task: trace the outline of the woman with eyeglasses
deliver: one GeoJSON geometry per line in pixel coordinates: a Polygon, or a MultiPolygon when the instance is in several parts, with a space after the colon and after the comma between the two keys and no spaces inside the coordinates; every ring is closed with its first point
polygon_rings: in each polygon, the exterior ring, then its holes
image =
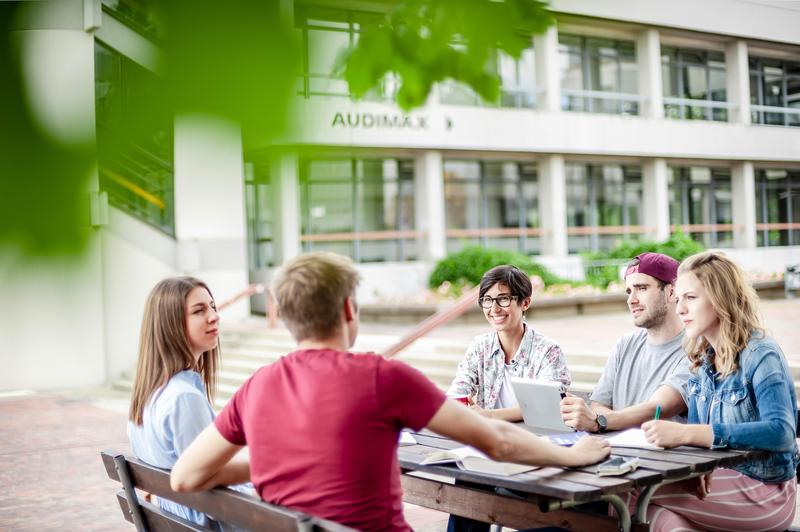
{"type": "Polygon", "coordinates": [[[522,421],[522,414],[514,395],[510,381],[511,377],[529,378],[560,383],[566,388],[572,382],[562,350],[556,343],[536,331],[525,322],[525,312],[531,306],[532,285],[528,275],[513,265],[502,265],[491,269],[483,275],[480,283],[478,303],[493,331],[474,338],[457,370],[457,374],[447,392],[449,397],[467,397],[472,408],[489,417],[511,421],[522,421]]]}

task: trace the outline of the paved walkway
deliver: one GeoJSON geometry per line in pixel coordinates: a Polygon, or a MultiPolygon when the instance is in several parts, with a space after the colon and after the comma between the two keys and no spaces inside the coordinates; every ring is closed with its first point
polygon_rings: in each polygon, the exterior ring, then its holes
{"type": "MultiPolygon", "coordinates": [[[[99,454],[101,449],[129,450],[125,429],[128,399],[125,394],[105,389],[82,389],[17,396],[0,393],[0,530],[29,531],[52,530],[132,531],[133,527],[124,521],[114,496],[118,484],[107,478],[99,454]]],[[[576,348],[610,349],[618,336],[631,328],[629,315],[621,314],[536,320],[535,327],[561,343],[565,349],[576,348]]],[[[800,363],[800,329],[797,325],[800,312],[800,301],[765,301],[764,306],[765,321],[790,359],[800,363]]],[[[415,529],[425,532],[440,532],[446,529],[446,515],[426,509],[408,506],[405,514],[415,529]]],[[[487,331],[484,325],[446,327],[434,332],[435,336],[463,339],[487,331]]],[[[364,324],[364,332],[401,334],[411,327],[364,324]]],[[[800,510],[794,524],[800,524],[800,510]]]]}

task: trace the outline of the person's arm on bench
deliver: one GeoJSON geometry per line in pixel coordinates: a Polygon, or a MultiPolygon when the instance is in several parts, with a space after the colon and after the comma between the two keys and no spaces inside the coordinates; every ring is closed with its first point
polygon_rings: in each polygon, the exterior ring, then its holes
{"type": "Polygon", "coordinates": [[[213,488],[217,486],[242,483],[250,480],[249,462],[245,460],[234,459],[235,455],[241,450],[242,446],[235,445],[226,440],[212,423],[201,432],[193,442],[179,458],[171,472],[170,483],[172,489],[178,492],[201,491],[213,488]]]}

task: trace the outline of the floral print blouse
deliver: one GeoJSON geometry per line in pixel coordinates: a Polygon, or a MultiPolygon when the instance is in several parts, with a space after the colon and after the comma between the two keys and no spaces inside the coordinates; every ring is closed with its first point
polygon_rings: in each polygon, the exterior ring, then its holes
{"type": "MultiPolygon", "coordinates": [[[[449,396],[468,395],[474,397],[476,404],[482,408],[491,409],[495,407],[503,380],[505,358],[497,332],[492,331],[474,338],[467,350],[464,359],[459,363],[456,375],[447,392],[449,396]]],[[[571,379],[561,347],[526,324],[521,343],[509,365],[513,376],[562,383],[565,388],[571,384],[571,379]]]]}

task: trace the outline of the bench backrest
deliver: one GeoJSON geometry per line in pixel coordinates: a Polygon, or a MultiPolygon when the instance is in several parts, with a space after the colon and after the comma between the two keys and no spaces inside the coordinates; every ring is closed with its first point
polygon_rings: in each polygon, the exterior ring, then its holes
{"type": "Polygon", "coordinates": [[[169,484],[169,471],[149,465],[133,457],[109,451],[102,451],[101,456],[109,478],[121,482],[124,489],[116,494],[125,519],[131,522],[141,531],[208,530],[201,526],[164,511],[137,496],[134,488],[139,489],[189,507],[212,516],[217,520],[234,525],[242,529],[259,530],[273,530],[278,532],[315,531],[348,532],[354,529],[291,509],[266,503],[256,498],[222,487],[207,491],[192,493],[179,493],[172,490],[169,484]]]}

